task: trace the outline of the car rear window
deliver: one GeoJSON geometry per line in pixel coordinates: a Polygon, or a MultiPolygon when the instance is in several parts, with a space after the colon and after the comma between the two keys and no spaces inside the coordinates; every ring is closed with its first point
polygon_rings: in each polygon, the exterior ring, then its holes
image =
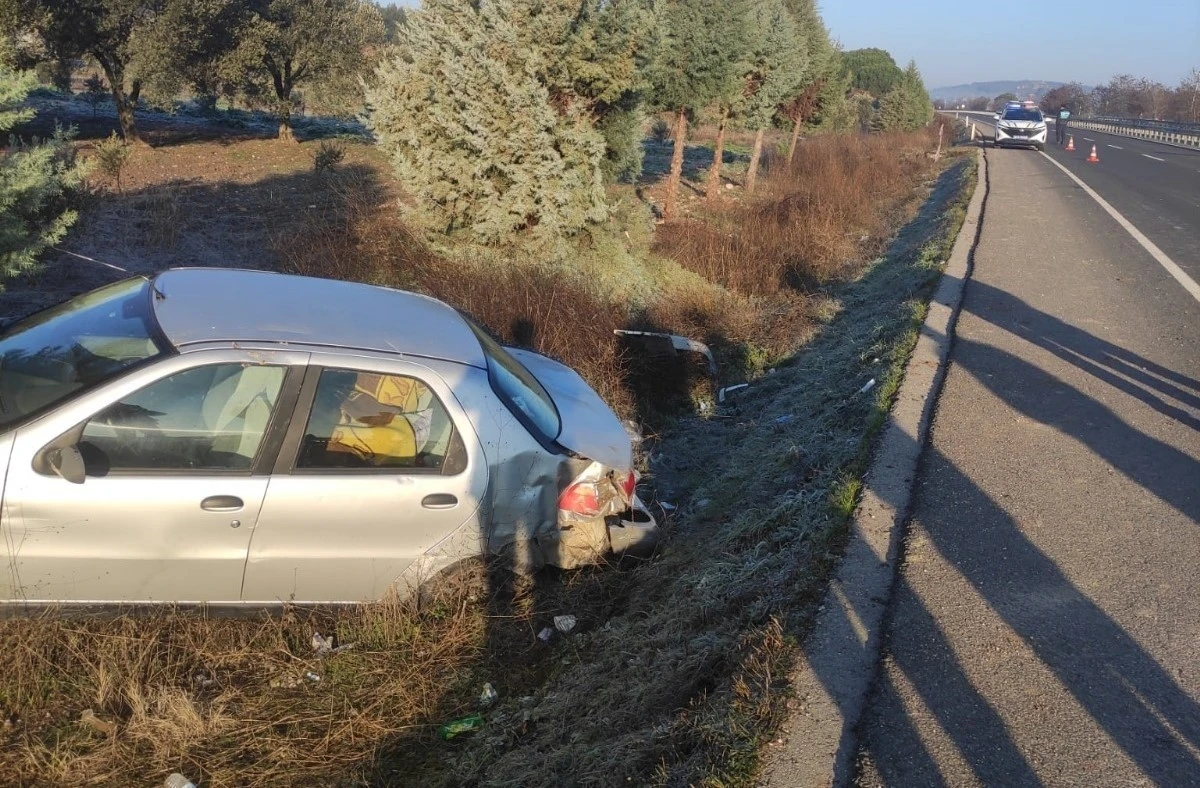
{"type": "Polygon", "coordinates": [[[543,443],[549,443],[555,440],[561,432],[561,419],[552,398],[537,379],[483,329],[464,316],[465,320],[480,342],[487,361],[489,378],[493,389],[515,416],[543,443]]]}
{"type": "Polygon", "coordinates": [[[1006,110],[1003,116],[1003,120],[1034,121],[1041,121],[1044,119],[1040,110],[1036,109],[1013,108],[1006,110]]]}

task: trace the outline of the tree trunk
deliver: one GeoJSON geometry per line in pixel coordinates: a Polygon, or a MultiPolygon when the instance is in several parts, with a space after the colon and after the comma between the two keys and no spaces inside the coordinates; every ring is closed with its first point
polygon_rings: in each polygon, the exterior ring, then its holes
{"type": "Polygon", "coordinates": [[[291,122],[290,104],[281,104],[279,110],[279,116],[280,124],[277,138],[282,141],[289,142],[297,142],[292,129],[291,122]]]}
{"type": "Polygon", "coordinates": [[[729,108],[723,108],[719,124],[718,133],[712,165],[709,172],[706,191],[706,200],[710,202],[716,198],[721,188],[721,173],[723,162],[723,153],[729,108]]]}
{"type": "Polygon", "coordinates": [[[280,124],[277,138],[282,141],[296,142],[291,123],[291,116],[293,81],[293,77],[290,60],[284,61],[282,70],[276,67],[273,61],[268,58],[264,60],[271,74],[278,102],[277,109],[280,124]]]}
{"type": "Polygon", "coordinates": [[[664,205],[664,218],[671,219],[675,216],[677,196],[682,174],[687,126],[686,109],[681,107],[677,118],[674,139],[674,148],[664,205]]]}
{"type": "Polygon", "coordinates": [[[142,141],[137,133],[134,106],[129,100],[125,93],[123,85],[123,65],[114,59],[110,60],[106,55],[94,52],[97,59],[109,83],[118,115],[118,119],[122,135],[127,143],[138,143],[142,141]]]}
{"type": "Polygon", "coordinates": [[[752,193],[755,188],[763,144],[765,129],[760,128],[756,134],[755,141],[752,152],[746,182],[746,193],[752,193]]]}
{"type": "Polygon", "coordinates": [[[795,122],[790,142],[787,159],[787,163],[789,167],[791,166],[798,143],[801,127],[801,123],[798,117],[795,122]]]}

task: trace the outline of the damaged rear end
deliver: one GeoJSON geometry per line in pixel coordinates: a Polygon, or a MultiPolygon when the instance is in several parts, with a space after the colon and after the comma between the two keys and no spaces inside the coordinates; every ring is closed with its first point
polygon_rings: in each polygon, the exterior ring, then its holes
{"type": "Polygon", "coordinates": [[[543,563],[567,569],[593,564],[613,554],[648,555],[658,543],[659,531],[656,521],[636,494],[637,475],[634,469],[634,440],[609,407],[574,370],[560,363],[530,351],[507,349],[542,385],[558,412],[562,423],[554,442],[564,453],[562,460],[567,481],[558,494],[555,524],[537,537],[543,563]]]}

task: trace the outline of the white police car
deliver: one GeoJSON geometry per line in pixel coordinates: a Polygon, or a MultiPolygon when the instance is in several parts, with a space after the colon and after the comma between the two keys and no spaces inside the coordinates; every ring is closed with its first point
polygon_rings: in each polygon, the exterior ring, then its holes
{"type": "Polygon", "coordinates": [[[995,146],[1000,147],[1017,146],[1035,148],[1040,151],[1045,149],[1047,134],[1047,125],[1040,109],[1030,101],[1022,103],[1010,103],[998,114],[996,125],[995,146]]]}

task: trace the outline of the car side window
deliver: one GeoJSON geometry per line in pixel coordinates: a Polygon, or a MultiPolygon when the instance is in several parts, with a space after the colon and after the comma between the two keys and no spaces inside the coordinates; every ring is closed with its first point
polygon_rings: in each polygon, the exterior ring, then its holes
{"type": "Polygon", "coordinates": [[[321,373],[296,465],[299,470],[335,469],[421,469],[445,473],[458,473],[465,465],[465,451],[447,411],[428,385],[414,377],[371,373],[351,370],[327,369],[321,373]]]}
{"type": "Polygon", "coordinates": [[[260,449],[283,384],[286,368],[275,366],[224,364],[187,369],[155,382],[95,415],[84,427],[80,447],[89,475],[102,475],[113,470],[142,470],[146,471],[251,470],[260,449]]]}

